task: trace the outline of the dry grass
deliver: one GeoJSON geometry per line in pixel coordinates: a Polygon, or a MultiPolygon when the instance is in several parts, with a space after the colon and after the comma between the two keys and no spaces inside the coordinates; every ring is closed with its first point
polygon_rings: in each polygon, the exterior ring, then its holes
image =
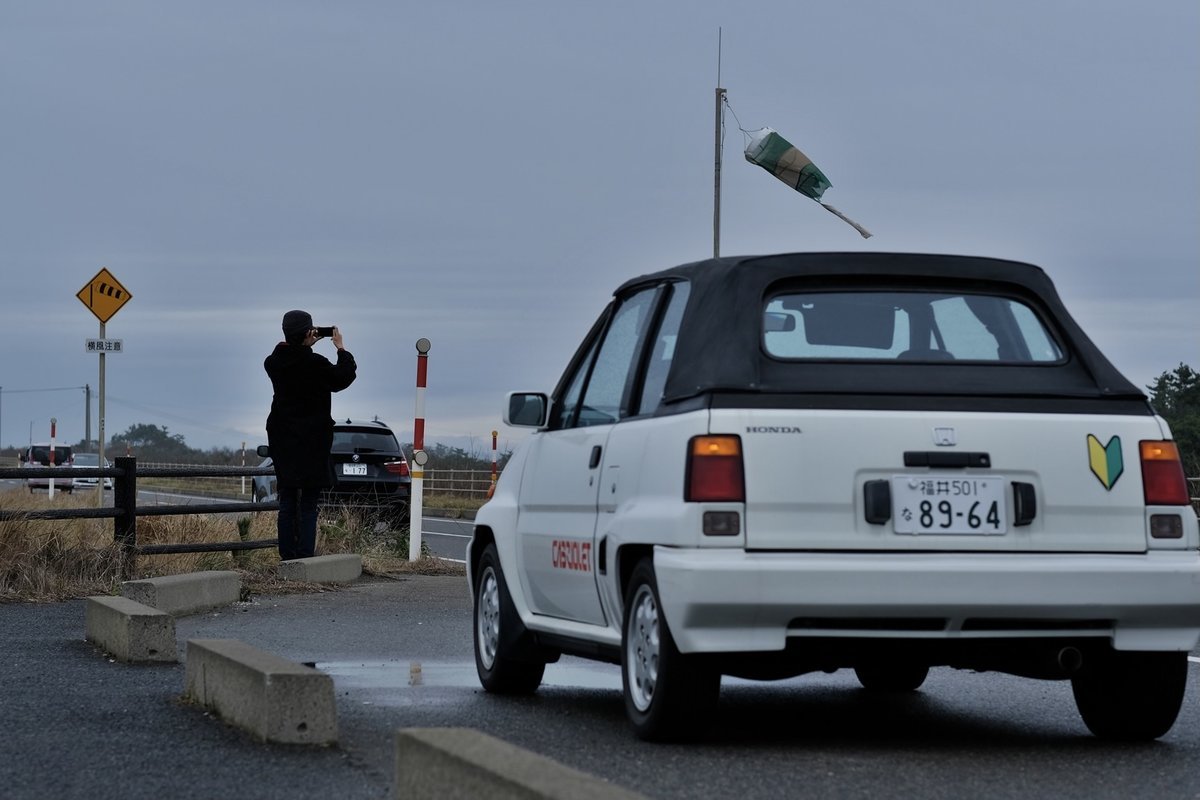
{"type": "MultiPolygon", "coordinates": [[[[121,552],[113,541],[113,524],[111,519],[88,520],[33,520],[0,522],[0,602],[62,600],[66,598],[119,592],[121,577],[121,552]]],[[[463,574],[463,566],[427,556],[409,563],[407,530],[394,530],[368,514],[346,509],[324,509],[319,524],[317,553],[359,553],[366,573],[382,575],[419,574],[463,574]]],[[[134,577],[141,578],[208,570],[235,570],[241,574],[244,590],[251,594],[273,594],[312,590],[317,587],[279,580],[277,573],[278,555],[275,548],[249,550],[138,556],[134,577]]],[[[275,513],[267,512],[241,516],[205,514],[138,518],[138,544],[212,543],[275,538],[275,513]]],[[[57,495],[52,504],[45,494],[32,495],[20,489],[0,493],[0,509],[7,511],[92,507],[93,495],[57,495]]]]}

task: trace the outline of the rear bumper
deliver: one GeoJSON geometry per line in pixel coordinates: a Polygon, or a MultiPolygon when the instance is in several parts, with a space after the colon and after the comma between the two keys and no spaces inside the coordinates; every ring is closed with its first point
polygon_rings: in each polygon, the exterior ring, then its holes
{"type": "Polygon", "coordinates": [[[376,505],[406,504],[410,498],[409,486],[404,484],[389,484],[373,483],[351,484],[342,482],[335,486],[324,490],[322,494],[323,502],[376,505]]]}
{"type": "Polygon", "coordinates": [[[1122,555],[1082,554],[749,553],[737,550],[655,548],[654,562],[663,612],[681,652],[782,651],[789,638],[834,637],[949,640],[966,639],[1099,637],[1121,650],[1191,650],[1200,638],[1200,555],[1193,551],[1122,555]]]}
{"type": "MultiPolygon", "coordinates": [[[[69,478],[54,478],[55,489],[59,491],[68,491],[72,489],[77,479],[69,478]]],[[[26,481],[27,486],[32,489],[49,489],[50,478],[27,478],[26,481]]]]}

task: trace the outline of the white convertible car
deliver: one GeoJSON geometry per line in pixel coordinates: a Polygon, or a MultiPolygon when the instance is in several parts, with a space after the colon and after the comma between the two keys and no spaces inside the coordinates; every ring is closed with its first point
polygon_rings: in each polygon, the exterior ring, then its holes
{"type": "Polygon", "coordinates": [[[1158,738],[1173,726],[1186,686],[1187,655],[1200,637],[1200,532],[1172,434],[1141,392],[1117,372],[1069,315],[1044,271],[1030,265],[986,258],[884,253],[813,253],[707,260],[636,278],[619,287],[552,392],[512,392],[504,411],[506,423],[535,429],[504,470],[492,500],[478,514],[468,553],[478,675],[485,690],[503,693],[535,692],[546,664],[567,653],[621,664],[627,716],[643,739],[695,736],[712,718],[722,675],[768,679],[852,668],[867,691],[914,691],[934,665],[1071,681],[1082,720],[1097,737],[1137,740],[1158,738]]]}

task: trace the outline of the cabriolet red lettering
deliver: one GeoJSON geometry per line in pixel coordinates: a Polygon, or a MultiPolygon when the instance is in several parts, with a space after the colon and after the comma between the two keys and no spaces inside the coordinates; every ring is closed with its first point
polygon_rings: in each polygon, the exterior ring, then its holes
{"type": "Polygon", "coordinates": [[[581,571],[591,571],[590,558],[591,542],[568,540],[553,540],[551,544],[552,548],[552,564],[554,568],[581,571]]]}

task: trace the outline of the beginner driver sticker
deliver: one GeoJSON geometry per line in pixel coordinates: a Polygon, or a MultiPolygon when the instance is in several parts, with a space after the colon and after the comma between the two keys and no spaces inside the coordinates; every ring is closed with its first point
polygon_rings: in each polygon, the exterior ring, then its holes
{"type": "Polygon", "coordinates": [[[1102,445],[1096,436],[1089,434],[1087,439],[1090,468],[1092,472],[1107,490],[1111,490],[1124,471],[1122,448],[1119,436],[1112,436],[1106,444],[1102,445]]]}

